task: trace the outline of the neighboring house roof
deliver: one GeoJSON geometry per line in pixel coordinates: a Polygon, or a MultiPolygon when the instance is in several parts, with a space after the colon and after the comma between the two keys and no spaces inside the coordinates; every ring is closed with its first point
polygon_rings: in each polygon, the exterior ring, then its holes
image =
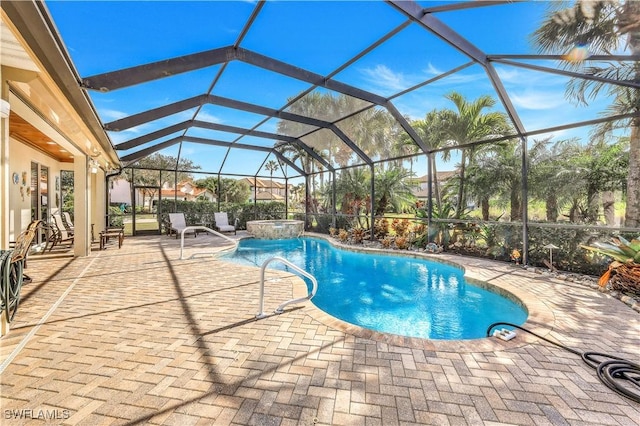
{"type": "Polygon", "coordinates": [[[216,197],[215,193],[205,188],[193,188],[187,192],[183,191],[182,188],[177,190],[172,188],[165,188],[161,190],[161,194],[162,198],[175,198],[173,197],[182,198],[186,197],[189,199],[194,199],[199,197],[203,195],[210,195],[210,198],[215,199],[216,197]]]}
{"type": "Polygon", "coordinates": [[[181,197],[185,195],[182,193],[180,193],[174,189],[163,189],[160,191],[161,193],[162,198],[173,198],[176,196],[177,196],[181,197]]]}
{"type": "MultiPolygon", "coordinates": [[[[438,171],[436,174],[437,179],[442,182],[447,180],[451,178],[456,175],[457,171],[438,171]]],[[[426,183],[428,180],[428,175],[424,175],[416,179],[418,182],[422,182],[426,183]]]]}
{"type": "Polygon", "coordinates": [[[191,194],[195,197],[198,197],[205,194],[210,193],[212,192],[205,188],[194,188],[191,194]]]}
{"type": "Polygon", "coordinates": [[[263,188],[267,189],[268,188],[275,188],[282,189],[286,186],[280,182],[276,180],[267,179],[253,178],[244,178],[243,180],[248,182],[251,187],[263,188]]]}
{"type": "Polygon", "coordinates": [[[272,193],[265,191],[261,191],[263,192],[258,192],[256,195],[256,200],[259,201],[280,201],[284,200],[284,197],[278,194],[272,193]]]}
{"type": "Polygon", "coordinates": [[[415,197],[418,198],[428,198],[428,191],[426,190],[417,190],[412,192],[415,197]]]}
{"type": "MultiPolygon", "coordinates": [[[[428,175],[424,175],[413,181],[420,186],[412,190],[412,194],[417,198],[421,199],[425,199],[429,196],[427,187],[428,179],[428,175]]],[[[456,173],[455,171],[442,171],[436,173],[437,180],[439,186],[445,183],[445,182],[453,177],[455,177],[456,173]]]]}

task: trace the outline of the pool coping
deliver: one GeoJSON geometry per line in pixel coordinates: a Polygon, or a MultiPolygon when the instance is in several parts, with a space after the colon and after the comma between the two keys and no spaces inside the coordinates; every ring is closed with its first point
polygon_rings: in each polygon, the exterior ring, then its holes
{"type": "MultiPolygon", "coordinates": [[[[476,352],[490,352],[525,346],[540,340],[536,337],[524,332],[517,332],[517,338],[507,341],[492,337],[460,340],[446,340],[418,338],[379,332],[352,324],[334,317],[317,307],[310,301],[304,301],[303,310],[306,315],[331,328],[359,337],[395,346],[435,351],[476,352]]],[[[310,233],[306,232],[303,236],[325,240],[334,247],[350,251],[413,257],[447,264],[462,269],[466,281],[484,288],[488,288],[521,303],[528,313],[527,319],[522,327],[544,337],[551,333],[555,327],[556,318],[552,310],[534,294],[524,288],[513,285],[505,282],[504,277],[497,277],[490,283],[481,278],[481,274],[472,267],[466,267],[442,254],[435,255],[418,252],[405,252],[389,249],[366,247],[357,247],[340,243],[323,234],[310,233]]],[[[306,283],[301,279],[293,280],[292,288],[293,298],[301,298],[309,294],[306,283]]]]}

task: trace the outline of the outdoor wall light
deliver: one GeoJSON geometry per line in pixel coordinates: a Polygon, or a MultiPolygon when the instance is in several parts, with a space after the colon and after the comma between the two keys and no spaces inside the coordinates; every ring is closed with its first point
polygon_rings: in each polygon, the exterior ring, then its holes
{"type": "Polygon", "coordinates": [[[90,171],[92,174],[96,174],[100,165],[96,159],[96,158],[100,156],[101,154],[97,149],[93,148],[93,155],[89,154],[90,159],[89,160],[89,167],[90,171]]]}
{"type": "Polygon", "coordinates": [[[92,157],[89,162],[89,167],[90,171],[92,174],[96,174],[98,170],[99,166],[99,163],[95,160],[92,157]]]}

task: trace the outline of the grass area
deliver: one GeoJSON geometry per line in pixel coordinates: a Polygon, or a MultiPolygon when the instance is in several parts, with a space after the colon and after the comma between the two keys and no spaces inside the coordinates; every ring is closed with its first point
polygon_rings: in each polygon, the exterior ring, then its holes
{"type": "MultiPolygon", "coordinates": [[[[140,232],[157,231],[159,230],[159,224],[155,219],[155,215],[136,215],[136,231],[140,232]],[[139,220],[146,217],[143,216],[149,216],[145,219],[153,219],[155,220],[141,221],[139,220]]],[[[132,235],[133,231],[132,223],[130,220],[124,222],[124,229],[125,235],[132,235]]]]}

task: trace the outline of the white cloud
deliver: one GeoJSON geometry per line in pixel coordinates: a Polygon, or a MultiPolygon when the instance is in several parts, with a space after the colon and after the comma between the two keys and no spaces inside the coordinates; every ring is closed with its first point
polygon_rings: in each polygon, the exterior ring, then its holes
{"type": "Polygon", "coordinates": [[[129,115],[121,111],[109,109],[100,109],[100,113],[101,117],[105,122],[117,120],[125,117],[129,115]]]}
{"type": "Polygon", "coordinates": [[[513,84],[519,87],[526,86],[530,87],[537,86],[541,84],[547,88],[552,87],[559,87],[562,92],[567,81],[565,77],[556,74],[545,72],[535,71],[521,68],[501,66],[496,68],[497,73],[502,82],[506,85],[513,84]]]}
{"type": "MultiPolygon", "coordinates": [[[[202,111],[200,111],[196,117],[197,120],[202,121],[216,123],[221,123],[222,121],[220,118],[212,114],[207,113],[202,111]]],[[[185,113],[188,113],[188,119],[190,119],[193,113],[194,112],[185,111],[185,113]]]]}
{"type": "MultiPolygon", "coordinates": [[[[393,93],[399,92],[443,73],[443,72],[430,63],[420,74],[407,74],[399,72],[395,72],[385,65],[378,65],[373,68],[362,69],[361,72],[369,84],[374,87],[380,89],[393,93]]],[[[455,73],[443,79],[433,82],[430,86],[451,85],[474,83],[482,79],[487,80],[486,74],[482,73],[467,74],[455,73]]]]}
{"type": "Polygon", "coordinates": [[[501,67],[496,70],[499,77],[504,83],[521,83],[522,81],[520,80],[522,77],[520,70],[515,68],[509,69],[501,67]]]}
{"type": "Polygon", "coordinates": [[[519,93],[514,92],[510,92],[510,97],[515,107],[530,110],[547,110],[556,108],[567,104],[567,102],[564,98],[563,92],[547,91],[534,91],[526,90],[519,93]]]}
{"type": "Polygon", "coordinates": [[[472,83],[485,82],[489,85],[489,79],[485,73],[477,73],[465,74],[458,72],[432,83],[433,86],[438,86],[443,85],[450,86],[453,88],[450,90],[454,90],[455,86],[463,84],[472,83]]]}
{"type": "Polygon", "coordinates": [[[435,67],[432,63],[429,63],[425,71],[427,75],[436,76],[442,74],[443,72],[435,67]]]}
{"type": "MultiPolygon", "coordinates": [[[[450,75],[441,80],[447,84],[456,83],[460,83],[475,82],[479,80],[483,79],[487,80],[488,78],[485,72],[469,73],[465,71],[461,71],[450,75]]],[[[427,67],[424,71],[426,75],[424,76],[424,80],[443,74],[446,72],[434,66],[433,64],[429,63],[427,67]]],[[[434,85],[439,82],[433,82],[434,85]]],[[[473,69],[472,67],[467,69],[473,69]]]]}
{"type": "Polygon", "coordinates": [[[406,88],[407,84],[405,80],[405,76],[401,73],[395,73],[385,65],[377,65],[374,69],[368,68],[362,69],[361,71],[365,76],[366,80],[371,84],[380,88],[396,91],[400,91],[406,88]]]}

